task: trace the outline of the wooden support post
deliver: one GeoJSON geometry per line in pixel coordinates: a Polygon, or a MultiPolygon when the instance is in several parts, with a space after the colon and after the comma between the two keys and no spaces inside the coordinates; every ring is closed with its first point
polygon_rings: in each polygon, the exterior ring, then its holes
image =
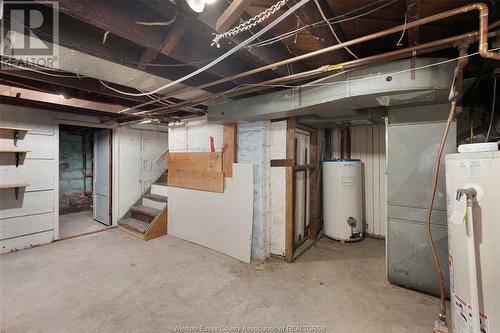
{"type": "Polygon", "coordinates": [[[325,153],[324,158],[327,159],[331,159],[332,155],[332,130],[330,129],[325,129],[325,153]]]}
{"type": "Polygon", "coordinates": [[[311,131],[310,152],[310,161],[309,163],[315,167],[310,169],[310,211],[309,234],[309,238],[313,240],[317,239],[318,231],[318,218],[319,214],[318,209],[318,178],[319,172],[318,168],[320,167],[318,157],[318,131],[315,129],[311,131]]]}
{"type": "MultiPolygon", "coordinates": [[[[290,262],[293,260],[294,248],[294,216],[295,212],[294,205],[295,187],[293,166],[287,166],[286,169],[285,202],[285,257],[286,261],[290,262]]],[[[296,161],[295,150],[295,135],[296,123],[295,118],[288,118],[287,121],[286,155],[286,160],[296,161]]]]}
{"type": "Polygon", "coordinates": [[[224,177],[232,177],[232,165],[236,162],[237,158],[237,127],[235,123],[231,124],[225,124],[223,130],[223,167],[224,177]]]}

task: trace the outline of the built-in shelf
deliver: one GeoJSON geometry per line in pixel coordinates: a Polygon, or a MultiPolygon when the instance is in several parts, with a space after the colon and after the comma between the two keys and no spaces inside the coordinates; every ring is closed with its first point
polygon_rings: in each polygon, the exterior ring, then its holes
{"type": "Polygon", "coordinates": [[[0,153],[14,153],[16,157],[16,169],[19,165],[20,156],[31,151],[29,150],[22,149],[16,148],[9,148],[7,149],[0,149],[0,153]]]}
{"type": "Polygon", "coordinates": [[[12,137],[14,142],[14,146],[17,146],[17,142],[21,135],[21,133],[24,133],[25,134],[31,130],[27,128],[13,127],[6,126],[0,125],[0,131],[7,131],[12,132],[12,137]]]}
{"type": "Polygon", "coordinates": [[[28,186],[30,186],[30,184],[26,183],[14,183],[12,184],[0,184],[0,189],[14,189],[15,193],[15,199],[18,200],[19,194],[19,190],[20,188],[24,188],[28,186]]]}

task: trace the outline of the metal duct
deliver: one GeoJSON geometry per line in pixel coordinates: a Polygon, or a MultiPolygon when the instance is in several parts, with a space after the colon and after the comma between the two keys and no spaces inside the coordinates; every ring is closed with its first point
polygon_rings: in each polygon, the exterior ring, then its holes
{"type": "MultiPolygon", "coordinates": [[[[68,72],[101,80],[145,91],[151,91],[172,81],[168,79],[142,71],[122,65],[60,45],[51,44],[54,48],[58,48],[59,54],[59,64],[58,69],[68,72]]],[[[207,92],[203,90],[191,88],[182,84],[178,84],[175,88],[167,90],[161,92],[161,95],[170,95],[173,90],[186,89],[183,93],[172,96],[181,99],[192,99],[203,95],[207,96],[207,92]]],[[[8,31],[18,39],[29,38],[24,35],[13,31],[8,31]]],[[[32,43],[36,43],[36,39],[30,37],[32,43]]],[[[13,58],[22,58],[21,56],[17,57],[14,53],[13,58]]],[[[43,42],[49,45],[49,42],[43,42]]]]}
{"type": "MultiPolygon", "coordinates": [[[[445,102],[447,101],[455,64],[452,62],[437,66],[427,67],[418,70],[415,79],[411,79],[411,62],[407,59],[349,72],[335,77],[322,79],[314,82],[323,85],[288,89],[242,99],[234,101],[227,99],[208,107],[208,120],[216,122],[249,121],[316,114],[324,118],[351,117],[356,118],[359,114],[356,110],[381,107],[397,107],[445,102]]],[[[416,67],[426,66],[444,60],[440,58],[422,58],[416,60],[416,67]]]]}

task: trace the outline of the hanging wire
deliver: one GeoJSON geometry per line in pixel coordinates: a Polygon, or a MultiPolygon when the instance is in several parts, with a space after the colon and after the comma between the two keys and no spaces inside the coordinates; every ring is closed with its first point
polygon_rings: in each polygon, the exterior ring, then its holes
{"type": "Polygon", "coordinates": [[[401,43],[406,32],[407,20],[407,14],[405,11],[405,17],[403,30],[400,38],[396,44],[396,46],[404,46],[401,43]]]}
{"type": "Polygon", "coordinates": [[[491,117],[487,133],[486,137],[485,142],[488,142],[489,137],[491,130],[494,118],[496,101],[496,94],[497,90],[496,87],[497,79],[495,76],[494,80],[493,89],[493,100],[491,113],[491,117]]]}
{"type": "Polygon", "coordinates": [[[392,4],[397,2],[399,0],[393,0],[373,9],[355,16],[343,19],[341,18],[351,14],[367,8],[373,6],[373,5],[386,0],[379,0],[379,1],[369,4],[346,13],[337,16],[329,19],[325,22],[326,21],[320,21],[300,27],[300,28],[292,30],[282,34],[257,43],[252,44],[246,47],[248,49],[256,47],[268,46],[280,41],[294,36],[297,32],[301,32],[310,29],[308,28],[323,26],[329,24],[334,24],[346,22],[365,16],[382,9],[392,4]]]}

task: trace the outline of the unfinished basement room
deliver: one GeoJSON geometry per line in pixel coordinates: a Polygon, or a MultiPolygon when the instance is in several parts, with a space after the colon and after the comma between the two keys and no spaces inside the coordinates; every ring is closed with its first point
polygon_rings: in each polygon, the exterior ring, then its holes
{"type": "Polygon", "coordinates": [[[0,85],[0,333],[32,332],[328,333],[500,333],[500,99],[497,81],[500,75],[500,2],[493,0],[65,0],[0,0],[1,38],[0,85]]]}

